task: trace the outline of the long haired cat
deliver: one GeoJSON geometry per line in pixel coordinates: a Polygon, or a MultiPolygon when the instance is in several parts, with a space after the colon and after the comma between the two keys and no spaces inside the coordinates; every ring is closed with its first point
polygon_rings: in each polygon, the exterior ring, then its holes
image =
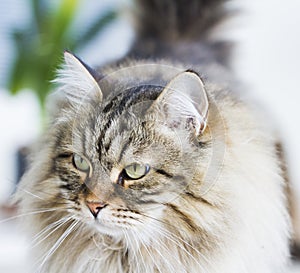
{"type": "Polygon", "coordinates": [[[276,149],[276,136],[262,116],[239,98],[239,93],[235,92],[232,77],[226,67],[227,45],[214,39],[211,34],[214,26],[226,15],[225,1],[217,0],[206,1],[156,0],[139,0],[137,4],[137,38],[128,56],[117,63],[93,70],[73,54],[65,51],[65,62],[56,80],[58,88],[52,99],[51,118],[48,128],[32,155],[30,167],[22,180],[17,195],[22,213],[27,215],[23,221],[33,236],[33,272],[112,273],[197,273],[270,273],[283,272],[288,258],[289,219],[286,206],[285,185],[276,149]]]}

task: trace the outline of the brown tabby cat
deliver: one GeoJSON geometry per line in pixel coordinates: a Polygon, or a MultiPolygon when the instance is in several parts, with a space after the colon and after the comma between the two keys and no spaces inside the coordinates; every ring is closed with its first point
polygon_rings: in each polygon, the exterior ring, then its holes
{"type": "Polygon", "coordinates": [[[25,222],[33,236],[34,256],[33,272],[112,273],[172,273],[273,273],[284,272],[288,256],[289,219],[286,207],[285,187],[275,146],[276,136],[262,116],[240,99],[234,89],[230,75],[226,68],[226,44],[212,40],[212,29],[226,14],[223,0],[140,0],[138,12],[138,37],[127,59],[95,71],[69,52],[65,52],[65,63],[56,80],[59,86],[52,102],[52,117],[48,128],[32,156],[31,165],[23,179],[17,195],[22,213],[28,213],[25,222]]]}

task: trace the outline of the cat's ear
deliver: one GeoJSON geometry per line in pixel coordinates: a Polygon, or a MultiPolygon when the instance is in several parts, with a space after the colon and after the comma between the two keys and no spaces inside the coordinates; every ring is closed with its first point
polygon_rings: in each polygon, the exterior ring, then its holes
{"type": "Polygon", "coordinates": [[[100,101],[102,101],[103,94],[99,85],[98,81],[100,77],[99,73],[91,68],[81,60],[73,54],[65,50],[64,55],[64,63],[61,68],[58,72],[58,76],[54,82],[58,83],[65,94],[71,101],[76,102],[88,97],[90,93],[96,94],[100,101]]]}
{"type": "Polygon", "coordinates": [[[168,126],[174,127],[183,126],[187,126],[194,129],[194,133],[198,136],[205,130],[207,119],[209,104],[204,85],[200,77],[194,71],[187,71],[181,73],[172,79],[164,89],[155,102],[163,113],[168,126]]]}

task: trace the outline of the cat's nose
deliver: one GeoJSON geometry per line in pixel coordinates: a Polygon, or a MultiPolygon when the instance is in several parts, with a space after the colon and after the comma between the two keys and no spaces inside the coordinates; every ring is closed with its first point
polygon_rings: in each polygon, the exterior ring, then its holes
{"type": "Polygon", "coordinates": [[[96,218],[99,213],[103,208],[107,206],[107,204],[103,202],[97,201],[86,201],[86,203],[90,211],[95,218],[96,218]]]}

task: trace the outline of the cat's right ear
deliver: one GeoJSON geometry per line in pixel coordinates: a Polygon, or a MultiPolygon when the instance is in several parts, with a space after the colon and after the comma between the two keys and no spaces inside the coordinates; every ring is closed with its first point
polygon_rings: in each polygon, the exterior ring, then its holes
{"type": "Polygon", "coordinates": [[[96,71],[91,68],[76,56],[68,51],[64,51],[64,63],[58,71],[58,77],[53,81],[59,85],[61,90],[67,98],[70,101],[74,103],[81,103],[83,98],[84,99],[88,98],[91,93],[93,93],[93,97],[97,96],[100,102],[102,101],[103,95],[100,87],[98,81],[100,78],[100,74],[96,71]]]}
{"type": "Polygon", "coordinates": [[[159,110],[159,111],[163,116],[165,123],[170,127],[174,128],[176,127],[189,125],[188,128],[192,128],[196,136],[199,136],[205,129],[207,122],[209,104],[208,99],[204,85],[198,74],[189,70],[179,74],[170,81],[156,100],[154,104],[159,110]]]}

